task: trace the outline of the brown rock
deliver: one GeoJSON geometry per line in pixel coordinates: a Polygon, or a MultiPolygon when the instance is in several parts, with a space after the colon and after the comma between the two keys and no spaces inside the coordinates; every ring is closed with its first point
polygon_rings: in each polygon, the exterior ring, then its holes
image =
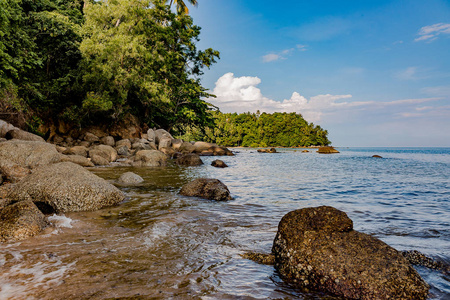
{"type": "Polygon", "coordinates": [[[35,235],[44,229],[47,224],[44,214],[30,201],[23,201],[7,206],[0,210],[0,242],[13,241],[19,241],[35,235]]]}
{"type": "Polygon", "coordinates": [[[54,163],[60,161],[60,155],[57,151],[55,146],[51,144],[43,142],[28,141],[22,140],[13,140],[9,141],[0,143],[0,160],[5,159],[17,164],[22,167],[33,168],[40,165],[44,165],[54,163]]]}
{"type": "Polygon", "coordinates": [[[85,133],[85,134],[83,139],[88,142],[92,143],[99,142],[99,137],[89,132],[85,133]]]}
{"type": "Polygon", "coordinates": [[[24,178],[31,173],[30,169],[21,166],[9,160],[4,159],[0,159],[0,172],[3,176],[3,179],[12,183],[15,183],[20,181],[24,178]]]}
{"type": "Polygon", "coordinates": [[[428,287],[409,263],[399,252],[376,238],[352,229],[352,222],[345,213],[329,206],[313,207],[293,211],[285,215],[280,222],[273,246],[272,251],[275,256],[275,266],[284,280],[300,288],[321,291],[351,299],[426,299],[428,294],[428,287]]]}
{"type": "Polygon", "coordinates": [[[102,156],[98,154],[98,152],[92,154],[90,154],[90,157],[91,161],[94,165],[103,166],[108,165],[110,163],[109,160],[102,156]]]}
{"type": "Polygon", "coordinates": [[[222,201],[227,200],[231,200],[232,198],[228,189],[220,180],[216,179],[212,179],[200,178],[188,183],[183,186],[179,193],[180,195],[198,197],[206,199],[222,201]]]}
{"type": "Polygon", "coordinates": [[[325,146],[327,147],[319,147],[319,150],[318,148],[317,153],[325,154],[329,154],[338,153],[340,152],[332,147],[325,146]]]}
{"type": "Polygon", "coordinates": [[[196,166],[204,164],[202,163],[204,162],[200,159],[199,155],[192,153],[188,153],[176,159],[176,163],[179,165],[188,166],[196,166]]]}
{"type": "Polygon", "coordinates": [[[178,150],[179,152],[184,153],[190,153],[194,152],[195,148],[191,143],[187,142],[183,142],[180,146],[178,150]]]}
{"type": "Polygon", "coordinates": [[[213,161],[212,161],[211,165],[215,167],[221,168],[225,168],[229,166],[224,162],[221,160],[215,160],[213,161]]]}
{"type": "Polygon", "coordinates": [[[106,136],[101,138],[100,139],[100,143],[106,145],[113,147],[115,146],[115,141],[113,137],[111,136],[106,136]]]}
{"type": "Polygon", "coordinates": [[[374,155],[371,157],[376,158],[383,158],[379,155],[374,155]]]}
{"type": "Polygon", "coordinates": [[[61,162],[71,162],[79,165],[85,167],[93,167],[94,165],[94,163],[86,157],[78,155],[62,155],[61,158],[61,162]]]}
{"type": "Polygon", "coordinates": [[[68,155],[77,155],[85,157],[89,156],[88,155],[88,148],[87,148],[83,146],[75,146],[65,150],[63,153],[63,154],[68,155]]]}

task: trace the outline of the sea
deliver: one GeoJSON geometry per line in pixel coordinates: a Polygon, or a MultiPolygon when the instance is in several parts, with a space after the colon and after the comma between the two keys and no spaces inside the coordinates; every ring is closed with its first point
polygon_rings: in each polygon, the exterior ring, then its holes
{"type": "MultiPolygon", "coordinates": [[[[180,167],[171,162],[165,167],[154,168],[104,167],[91,168],[92,172],[114,184],[121,174],[130,170],[146,180],[138,186],[117,186],[128,196],[121,205],[92,212],[69,213],[49,216],[50,226],[37,236],[20,242],[0,244],[0,299],[340,299],[320,292],[304,292],[284,283],[273,266],[261,265],[240,256],[247,251],[270,253],[280,219],[287,213],[295,209],[328,205],[343,211],[353,220],[354,229],[376,237],[398,250],[417,250],[441,262],[450,264],[450,148],[341,148],[337,154],[319,154],[313,150],[277,148],[278,153],[259,153],[253,148],[234,148],[235,156],[215,157],[202,157],[204,165],[193,167],[180,167]],[[234,199],[222,202],[182,196],[177,193],[184,184],[200,177],[217,178],[227,185],[234,199]],[[210,162],[221,158],[229,167],[223,169],[212,167],[210,162]],[[376,154],[383,158],[372,158],[376,154]]],[[[450,299],[450,277],[446,273],[415,265],[416,270],[430,286],[430,299],[450,299]]]]}

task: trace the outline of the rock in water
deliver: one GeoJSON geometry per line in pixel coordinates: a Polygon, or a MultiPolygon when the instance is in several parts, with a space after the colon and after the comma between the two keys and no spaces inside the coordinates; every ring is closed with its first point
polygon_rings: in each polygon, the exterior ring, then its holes
{"type": "Polygon", "coordinates": [[[41,167],[17,184],[14,189],[8,193],[7,197],[15,202],[31,200],[45,213],[79,211],[87,211],[100,209],[107,206],[115,205],[124,200],[124,194],[111,184],[80,166],[70,162],[59,163],[41,167]]]}
{"type": "Polygon", "coordinates": [[[194,166],[203,165],[203,162],[199,156],[199,155],[193,153],[189,153],[181,156],[176,159],[176,163],[179,165],[188,166],[194,166]]]}
{"type": "Polygon", "coordinates": [[[219,168],[225,168],[229,166],[224,162],[221,160],[214,160],[213,162],[212,160],[211,166],[213,166],[219,168]]]}
{"type": "Polygon", "coordinates": [[[225,200],[231,200],[232,198],[228,189],[224,183],[217,179],[213,179],[201,178],[193,181],[189,183],[184,185],[180,191],[179,194],[186,196],[191,196],[198,197],[206,199],[222,201],[225,200]]]}
{"type": "Polygon", "coordinates": [[[324,154],[328,154],[339,153],[339,151],[332,147],[327,146],[325,147],[318,147],[320,148],[316,151],[319,153],[324,154]]]}
{"type": "Polygon", "coordinates": [[[317,290],[352,299],[426,299],[429,287],[422,279],[401,253],[379,240],[369,235],[353,230],[352,222],[345,213],[329,206],[323,206],[314,208],[306,208],[290,212],[283,217],[279,224],[272,251],[275,256],[275,266],[284,280],[300,288],[317,290]]]}
{"type": "Polygon", "coordinates": [[[129,185],[134,184],[138,184],[143,182],[144,180],[143,178],[136,174],[132,172],[126,172],[119,177],[118,182],[118,183],[123,184],[129,185]]]}
{"type": "Polygon", "coordinates": [[[156,150],[139,150],[133,158],[132,166],[137,167],[154,167],[165,166],[167,163],[167,155],[160,151],[156,150]]]}
{"type": "Polygon", "coordinates": [[[24,201],[7,206],[0,210],[0,240],[1,242],[22,240],[35,235],[45,228],[47,224],[44,214],[30,201],[24,201]]]}

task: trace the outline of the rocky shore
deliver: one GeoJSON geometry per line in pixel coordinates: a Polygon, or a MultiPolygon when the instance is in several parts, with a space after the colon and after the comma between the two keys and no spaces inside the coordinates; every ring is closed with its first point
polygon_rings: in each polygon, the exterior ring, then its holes
{"type": "MultiPolygon", "coordinates": [[[[229,149],[205,142],[186,142],[172,137],[165,129],[149,129],[143,134],[135,126],[116,127],[107,132],[99,128],[92,128],[82,131],[78,131],[53,128],[47,142],[40,136],[22,130],[0,119],[0,242],[21,240],[35,235],[44,229],[47,223],[45,215],[56,213],[97,210],[108,206],[117,205],[125,199],[125,195],[118,188],[92,173],[84,167],[105,166],[155,167],[165,166],[170,159],[175,159],[175,163],[184,166],[195,166],[203,164],[200,156],[216,156],[234,155],[229,149]]],[[[207,185],[208,191],[196,192],[190,187],[191,194],[201,197],[205,192],[209,199],[225,200],[231,198],[227,187],[207,185]],[[228,190],[228,196],[223,193],[228,190]]],[[[124,173],[118,180],[117,185],[138,184],[143,179],[135,174],[124,173]]]]}

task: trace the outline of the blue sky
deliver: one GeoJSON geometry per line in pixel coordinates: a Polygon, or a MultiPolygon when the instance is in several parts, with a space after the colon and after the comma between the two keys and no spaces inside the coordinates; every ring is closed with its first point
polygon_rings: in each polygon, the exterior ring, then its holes
{"type": "Polygon", "coordinates": [[[209,100],[224,112],[264,111],[268,112],[281,111],[301,113],[307,121],[313,122],[328,130],[330,140],[337,146],[450,146],[450,1],[369,1],[312,1],[218,0],[200,0],[197,8],[188,5],[195,24],[203,27],[198,45],[199,49],[211,47],[221,52],[221,59],[202,75],[202,84],[218,97],[209,100]]]}

